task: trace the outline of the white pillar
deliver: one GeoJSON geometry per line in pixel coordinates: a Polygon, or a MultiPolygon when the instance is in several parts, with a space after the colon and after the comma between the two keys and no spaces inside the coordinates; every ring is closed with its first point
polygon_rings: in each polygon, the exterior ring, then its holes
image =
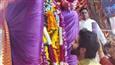
{"type": "Polygon", "coordinates": [[[110,20],[112,31],[113,34],[115,34],[115,16],[113,17],[111,17],[110,20]]]}

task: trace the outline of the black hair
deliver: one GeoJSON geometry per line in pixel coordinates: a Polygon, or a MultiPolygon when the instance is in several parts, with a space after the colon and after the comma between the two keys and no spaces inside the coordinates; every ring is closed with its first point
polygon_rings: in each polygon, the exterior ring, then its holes
{"type": "Polygon", "coordinates": [[[83,10],[87,10],[88,12],[88,8],[83,7],[79,10],[80,14],[83,10]]]}
{"type": "Polygon", "coordinates": [[[62,10],[66,10],[69,9],[63,6],[63,1],[61,1],[60,8],[62,10]]]}
{"type": "Polygon", "coordinates": [[[90,59],[95,58],[96,54],[96,52],[97,52],[99,48],[99,44],[97,40],[97,35],[93,32],[91,32],[86,29],[82,29],[81,31],[80,29],[79,36],[79,47],[77,48],[86,48],[85,58],[89,58],[90,59]]]}

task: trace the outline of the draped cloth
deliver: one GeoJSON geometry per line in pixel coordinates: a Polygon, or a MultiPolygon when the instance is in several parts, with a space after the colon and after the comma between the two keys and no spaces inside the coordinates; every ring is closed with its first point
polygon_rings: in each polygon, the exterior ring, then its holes
{"type": "Polygon", "coordinates": [[[70,65],[76,65],[77,63],[77,57],[75,55],[71,55],[71,46],[73,41],[75,41],[75,40],[78,36],[79,28],[78,15],[76,12],[77,11],[73,11],[65,10],[67,11],[62,11],[63,19],[64,17],[64,21],[65,22],[61,23],[65,25],[65,32],[67,33],[65,33],[67,44],[67,48],[68,46],[67,51],[67,58],[68,56],[67,61],[69,64],[70,65]]]}
{"type": "Polygon", "coordinates": [[[11,52],[10,42],[9,33],[8,27],[6,21],[4,19],[3,23],[2,27],[3,26],[2,39],[2,55],[1,53],[2,59],[2,65],[12,65],[11,52]]]}
{"type": "Polygon", "coordinates": [[[9,32],[8,28],[4,15],[5,10],[3,9],[1,10],[0,11],[0,65],[12,65],[11,54],[10,41],[9,36],[9,32]]]}
{"type": "Polygon", "coordinates": [[[40,59],[40,49],[41,51],[40,47],[42,43],[42,38],[43,22],[42,14],[43,12],[42,8],[43,4],[43,0],[15,0],[15,2],[10,3],[8,6],[6,13],[6,21],[7,21],[10,34],[11,47],[12,59],[12,64],[15,65],[40,65],[39,61],[40,59]]]}

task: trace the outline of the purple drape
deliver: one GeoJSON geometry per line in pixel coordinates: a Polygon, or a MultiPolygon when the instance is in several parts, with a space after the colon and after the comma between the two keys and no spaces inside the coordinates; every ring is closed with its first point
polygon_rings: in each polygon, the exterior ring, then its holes
{"type": "Polygon", "coordinates": [[[65,26],[65,30],[66,34],[65,32],[67,44],[68,49],[67,47],[67,57],[68,55],[67,61],[69,64],[70,65],[76,65],[77,63],[77,57],[75,55],[71,55],[71,45],[74,40],[78,37],[79,29],[78,15],[76,12],[77,11],[71,11],[67,10],[69,11],[65,10],[67,11],[62,11],[62,14],[64,18],[64,22],[62,24],[66,25],[65,26]]]}
{"type": "Polygon", "coordinates": [[[92,31],[96,33],[97,31],[97,27],[96,22],[93,22],[92,25],[92,31]]]}
{"type": "Polygon", "coordinates": [[[10,33],[11,46],[12,54],[13,65],[37,65],[41,64],[39,62],[40,57],[39,56],[40,52],[40,48],[42,41],[42,33],[43,27],[42,8],[43,3],[42,1],[44,0],[16,0],[16,1],[9,4],[7,9],[6,16],[7,21],[10,33]]]}

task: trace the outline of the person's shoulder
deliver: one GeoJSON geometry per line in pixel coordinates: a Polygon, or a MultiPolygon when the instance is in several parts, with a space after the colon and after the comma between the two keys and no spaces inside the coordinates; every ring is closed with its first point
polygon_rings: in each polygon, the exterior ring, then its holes
{"type": "Polygon", "coordinates": [[[92,23],[96,23],[97,22],[93,19],[89,18],[88,20],[92,23]]]}
{"type": "Polygon", "coordinates": [[[84,20],[80,19],[82,20],[79,20],[80,23],[84,22],[84,20]]]}
{"type": "Polygon", "coordinates": [[[70,11],[66,10],[68,11],[62,11],[62,15],[65,15],[73,17],[74,16],[78,17],[78,13],[76,11],[68,10],[70,11]]]}
{"type": "Polygon", "coordinates": [[[71,14],[76,15],[78,15],[77,11],[71,11],[71,14]]]}
{"type": "Polygon", "coordinates": [[[75,11],[71,11],[69,12],[70,18],[78,19],[79,17],[77,12],[75,11]]]}
{"type": "Polygon", "coordinates": [[[73,13],[77,13],[77,11],[73,11],[75,10],[71,11],[73,13]]]}

